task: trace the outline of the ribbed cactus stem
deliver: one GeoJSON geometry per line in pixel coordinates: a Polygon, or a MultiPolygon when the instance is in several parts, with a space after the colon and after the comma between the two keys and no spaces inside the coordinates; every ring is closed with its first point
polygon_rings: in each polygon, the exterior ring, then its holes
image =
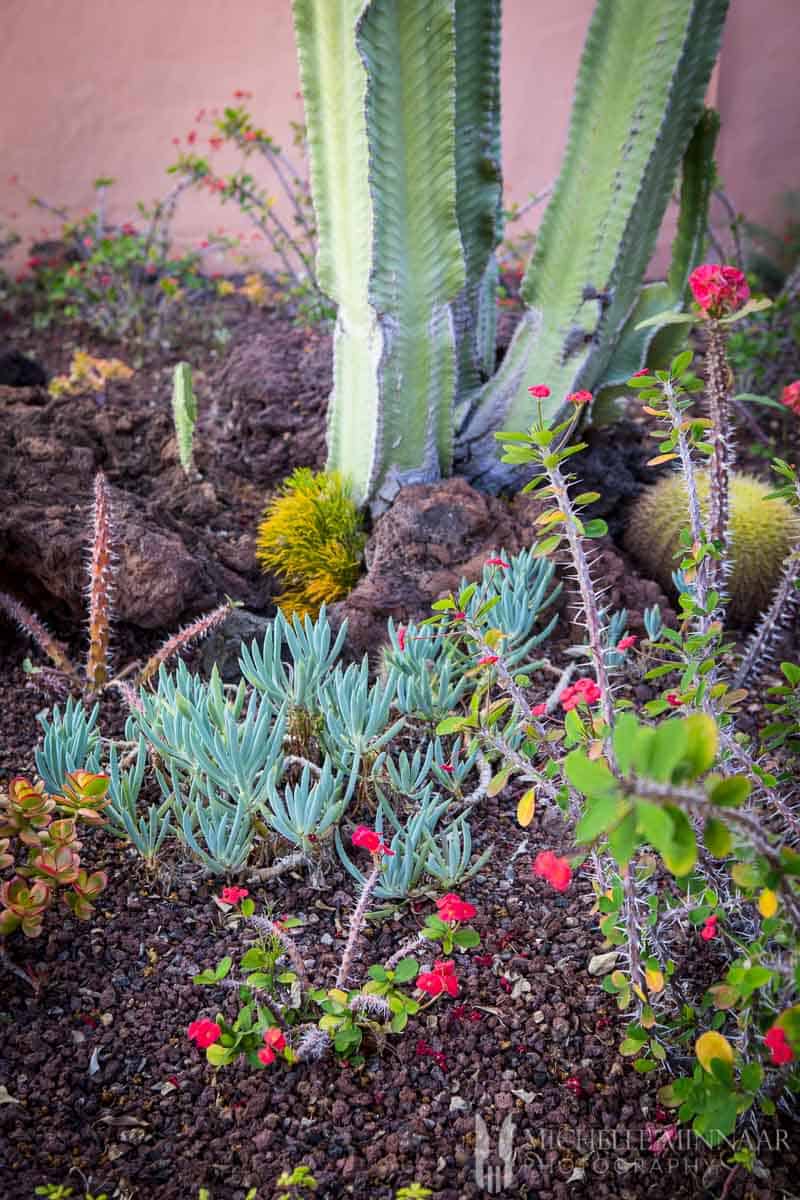
{"type": "Polygon", "coordinates": [[[353,957],[359,936],[363,927],[369,899],[381,873],[382,865],[382,857],[380,853],[376,853],[373,857],[373,868],[365,880],[362,891],[351,918],[348,938],[343,953],[335,984],[336,988],[343,988],[349,978],[353,957]]]}
{"type": "Polygon", "coordinates": [[[99,694],[108,682],[109,670],[110,603],[113,571],[111,557],[112,552],[111,543],[110,504],[106,479],[101,471],[95,477],[94,492],[93,533],[89,571],[89,647],[86,669],[87,689],[90,697],[99,694]]]}
{"type": "Polygon", "coordinates": [[[721,545],[721,558],[707,560],[708,568],[706,574],[709,590],[722,591],[729,564],[730,473],[733,465],[733,456],[730,444],[730,374],[725,347],[725,340],[722,328],[716,320],[709,320],[706,360],[706,394],[711,425],[710,436],[712,451],[710,460],[709,537],[721,545]]]}
{"type": "Polygon", "coordinates": [[[40,619],[13,597],[4,592],[0,592],[0,606],[15,623],[36,642],[39,647],[50,659],[58,670],[69,676],[77,674],[70,660],[65,646],[52,636],[40,619]]]}
{"type": "Polygon", "coordinates": [[[591,657],[597,685],[601,693],[601,709],[604,721],[610,733],[614,726],[614,711],[609,679],[606,668],[603,641],[603,624],[597,602],[595,589],[583,544],[576,522],[576,515],[569,496],[568,485],[559,467],[545,468],[549,479],[555,500],[564,516],[565,533],[577,579],[591,657]]]}
{"type": "Polygon", "coordinates": [[[766,658],[772,643],[786,625],[800,599],[795,586],[800,570],[800,542],[795,545],[786,561],[779,583],[770,606],[761,617],[757,629],[748,642],[745,654],[735,677],[733,686],[737,688],[745,684],[766,658]]]}
{"type": "Polygon", "coordinates": [[[161,665],[196,641],[201,640],[225,621],[233,606],[230,601],[226,602],[190,624],[171,637],[152,655],[143,668],[138,678],[139,685],[144,685],[156,675],[161,665]]]}

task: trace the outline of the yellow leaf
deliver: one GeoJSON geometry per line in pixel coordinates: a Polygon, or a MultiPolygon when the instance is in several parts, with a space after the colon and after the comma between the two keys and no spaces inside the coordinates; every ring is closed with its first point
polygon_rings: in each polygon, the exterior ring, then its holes
{"type": "Polygon", "coordinates": [[[492,649],[496,648],[498,644],[502,642],[505,636],[502,630],[495,628],[490,628],[484,635],[484,640],[487,646],[488,646],[492,649]]]}
{"type": "Polygon", "coordinates": [[[765,918],[771,918],[778,912],[778,898],[775,892],[770,889],[765,888],[761,892],[758,899],[758,909],[760,914],[765,918]]]}
{"type": "Polygon", "coordinates": [[[646,465],[653,466],[659,465],[677,458],[679,456],[675,453],[667,453],[658,455],[647,461],[646,465]]]}
{"type": "Polygon", "coordinates": [[[637,997],[644,1003],[646,1003],[646,997],[644,992],[639,985],[634,985],[633,990],[637,997]]]}
{"type": "Polygon", "coordinates": [[[526,828],[530,825],[534,815],[536,798],[535,789],[531,788],[521,798],[517,807],[517,821],[521,827],[526,828]]]}
{"type": "Polygon", "coordinates": [[[657,994],[664,990],[665,983],[664,974],[660,970],[654,969],[647,969],[645,972],[645,978],[648,990],[651,994],[657,994]]]}
{"type": "Polygon", "coordinates": [[[718,1032],[710,1031],[701,1035],[695,1042],[695,1051],[697,1058],[706,1072],[711,1073],[711,1063],[714,1059],[718,1059],[732,1066],[734,1059],[734,1051],[728,1040],[718,1032]]]}
{"type": "Polygon", "coordinates": [[[344,990],[336,988],[328,989],[328,997],[331,999],[336,1001],[341,1004],[347,1004],[348,1000],[348,994],[344,990]]]}
{"type": "Polygon", "coordinates": [[[565,518],[565,514],[560,510],[549,510],[549,511],[540,515],[535,522],[536,525],[542,525],[551,523],[557,520],[562,520],[565,518]]]}

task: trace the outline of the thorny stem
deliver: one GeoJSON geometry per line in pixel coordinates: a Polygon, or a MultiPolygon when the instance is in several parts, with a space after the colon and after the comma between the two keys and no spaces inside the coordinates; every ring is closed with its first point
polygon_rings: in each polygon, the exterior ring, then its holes
{"type": "Polygon", "coordinates": [[[785,564],[777,590],[769,607],[763,615],[755,632],[749,640],[746,651],[732,685],[737,688],[743,685],[762,662],[768,651],[773,638],[777,636],[797,600],[797,594],[794,586],[800,572],[800,541],[790,552],[785,564]]]}
{"type": "Polygon", "coordinates": [[[391,970],[408,954],[417,946],[426,941],[425,937],[422,933],[419,933],[406,940],[394,954],[383,964],[386,970],[391,970]]]}
{"type": "Polygon", "coordinates": [[[707,583],[710,590],[722,591],[728,564],[729,488],[732,457],[728,440],[730,427],[729,410],[730,373],[726,355],[724,334],[718,321],[711,319],[708,325],[706,391],[711,422],[710,436],[712,441],[712,451],[710,461],[709,532],[711,540],[721,545],[720,559],[708,559],[707,583]]]}
{"type": "Polygon", "coordinates": [[[307,855],[302,851],[298,851],[284,857],[269,867],[258,869],[249,873],[247,877],[247,883],[261,883],[280,876],[295,868],[308,862],[307,855]]]}
{"type": "Polygon", "coordinates": [[[597,685],[601,693],[601,706],[603,719],[610,733],[614,726],[614,711],[602,640],[602,625],[588,562],[576,524],[576,516],[570,500],[567,483],[558,466],[546,470],[558,505],[565,517],[565,531],[571,555],[576,572],[590,649],[597,685]]]}
{"type": "Polygon", "coordinates": [[[779,887],[786,903],[786,909],[794,924],[800,929],[800,902],[783,874],[783,864],[764,834],[762,823],[756,815],[733,808],[717,807],[710,803],[704,792],[687,787],[663,786],[646,779],[624,780],[619,780],[624,791],[631,795],[637,795],[658,803],[678,803],[695,816],[701,819],[715,818],[723,823],[727,822],[745,832],[755,850],[775,868],[781,872],[779,887]]]}
{"type": "Polygon", "coordinates": [[[233,608],[232,602],[226,602],[189,625],[167,640],[146,663],[141,672],[137,681],[140,686],[148,682],[158,671],[161,665],[192,642],[204,638],[215,628],[223,623],[233,608]]]}
{"type": "Polygon", "coordinates": [[[110,512],[108,490],[103,472],[97,472],[94,486],[94,529],[89,570],[89,633],[90,641],[86,669],[88,692],[90,698],[102,692],[108,681],[109,675],[108,653],[110,626],[110,601],[112,577],[111,551],[110,512]]]}
{"type": "Polygon", "coordinates": [[[349,933],[336,979],[336,988],[343,988],[349,976],[353,957],[360,932],[364,923],[368,901],[380,875],[382,867],[381,855],[378,853],[373,856],[373,868],[364,883],[361,895],[351,917],[349,933]]]}
{"type": "Polygon", "coordinates": [[[526,723],[534,727],[540,735],[544,733],[544,728],[534,715],[531,707],[521,689],[514,679],[502,655],[497,653],[496,649],[490,646],[485,640],[481,630],[466,618],[463,623],[463,627],[467,633],[479,647],[482,654],[486,656],[496,657],[497,661],[493,665],[502,686],[508,692],[520,714],[526,723]]]}
{"type": "Polygon", "coordinates": [[[637,897],[635,880],[632,867],[629,863],[622,871],[623,889],[625,900],[625,923],[628,940],[628,951],[630,967],[631,981],[634,988],[638,988],[643,991],[644,985],[644,975],[641,960],[641,952],[639,935],[640,925],[637,910],[637,897]]]}
{"type": "MultiPolygon", "coordinates": [[[[703,529],[696,475],[690,447],[683,426],[683,415],[678,407],[672,381],[662,384],[662,394],[667,408],[674,433],[687,493],[691,534],[694,545],[699,545],[703,540],[703,529]]],[[[707,592],[707,569],[704,561],[698,570],[695,585],[696,598],[699,605],[705,609],[707,592]]],[[[711,619],[704,615],[700,623],[702,633],[706,633],[711,619]]]]}
{"type": "Polygon", "coordinates": [[[278,939],[285,950],[304,990],[308,990],[312,986],[304,963],[297,946],[287,932],[276,922],[265,916],[258,916],[252,918],[254,924],[259,928],[264,929],[278,939]]]}
{"type": "Polygon", "coordinates": [[[0,592],[0,606],[12,620],[16,622],[23,631],[32,637],[58,670],[71,678],[77,673],[68,656],[66,647],[51,635],[39,618],[27,609],[13,597],[4,592],[0,592]]]}

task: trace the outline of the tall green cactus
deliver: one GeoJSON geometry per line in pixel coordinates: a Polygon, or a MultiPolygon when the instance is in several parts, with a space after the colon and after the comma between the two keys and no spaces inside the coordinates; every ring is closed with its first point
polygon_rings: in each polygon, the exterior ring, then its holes
{"type": "MultiPolygon", "coordinates": [[[[702,112],[704,95],[716,56],[729,0],[602,0],[597,0],[580,65],[565,157],[521,288],[526,309],[499,372],[486,388],[476,412],[461,433],[470,475],[491,488],[508,481],[508,468],[498,462],[493,430],[527,426],[530,413],[529,384],[544,383],[551,388],[551,413],[555,420],[567,394],[578,389],[601,390],[638,296],[682,158],[702,112]]],[[[676,305],[683,299],[684,281],[679,288],[676,305]]]]}
{"type": "Polygon", "coordinates": [[[403,483],[433,479],[452,465],[493,488],[510,482],[491,435],[499,426],[529,423],[528,385],[541,382],[552,388],[554,417],[567,392],[584,387],[599,391],[648,348],[648,337],[632,336],[643,305],[680,306],[696,243],[697,213],[707,198],[701,188],[683,188],[687,201],[667,292],[639,292],[679,165],[702,112],[703,96],[718,49],[727,0],[597,0],[581,65],[564,164],[522,287],[527,308],[501,368],[493,380],[495,248],[501,234],[499,128],[500,0],[292,0],[308,128],[313,195],[319,230],[318,276],[321,287],[338,303],[334,379],[329,414],[329,465],[351,478],[356,498],[383,506],[403,483]]]}

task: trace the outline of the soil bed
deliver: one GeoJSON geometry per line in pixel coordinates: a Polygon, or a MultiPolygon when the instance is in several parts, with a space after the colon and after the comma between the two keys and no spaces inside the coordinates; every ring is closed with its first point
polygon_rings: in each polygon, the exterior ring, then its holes
{"type": "MultiPolygon", "coordinates": [[[[486,1121],[496,1169],[499,1128],[510,1114],[515,1124],[513,1173],[504,1195],[545,1200],[725,1196],[730,1200],[790,1195],[800,1176],[797,1126],[767,1123],[758,1151],[765,1174],[748,1177],[682,1131],[680,1148],[658,1154],[649,1148],[661,1128],[655,1095],[666,1076],[638,1076],[616,1050],[625,1020],[586,969],[601,947],[588,877],[579,873],[567,896],[558,895],[530,871],[537,850],[570,851],[569,831],[557,817],[539,816],[527,832],[514,823],[514,798],[483,800],[471,823],[477,850],[494,844],[493,862],[463,892],[478,907],[479,950],[455,957],[462,989],[457,1001],[438,1003],[358,1070],[329,1059],[256,1073],[243,1066],[214,1072],[186,1037],[186,1026],[200,1015],[213,1016],[226,993],[196,988],[190,978],[244,940],[241,930],[224,919],[212,898],[219,885],[204,881],[194,867],[170,851],[155,876],[146,874],[135,852],[101,832],[87,835],[84,855],[91,868],[108,870],[109,882],[91,922],[77,923],[60,907],[37,942],[13,938],[13,956],[44,973],[38,997],[11,973],[0,977],[0,1192],[5,1200],[31,1200],[34,1187],[47,1181],[138,1200],[193,1200],[202,1185],[218,1200],[243,1200],[249,1187],[267,1200],[281,1171],[306,1163],[319,1183],[316,1196],[387,1200],[414,1180],[431,1188],[436,1200],[460,1200],[489,1193],[476,1177],[476,1116],[486,1121]]],[[[243,315],[231,346],[217,356],[186,348],[199,373],[201,420],[196,439],[198,467],[207,486],[205,510],[182,478],[171,449],[170,368],[178,356],[148,356],[130,384],[105,398],[71,398],[43,412],[42,429],[70,450],[83,447],[116,485],[193,529],[205,552],[249,586],[248,605],[268,611],[270,589],[253,565],[254,526],[268,492],[296,465],[322,465],[324,405],[330,379],[329,338],[297,329],[276,315],[243,315]]],[[[352,904],[352,881],[334,864],[320,893],[300,873],[251,892],[256,902],[305,919],[299,941],[318,978],[333,980],[352,904]]],[[[20,664],[29,647],[4,620],[0,625],[0,779],[32,771],[39,712],[48,701],[28,687],[20,664]]],[[[420,925],[433,902],[423,901],[370,928],[360,965],[383,961],[420,925]]],[[[51,374],[66,369],[73,346],[62,332],[34,336],[12,325],[7,344],[34,355],[51,374]]],[[[712,948],[687,944],[681,969],[692,973],[696,994],[715,978],[712,948]]],[[[145,631],[122,625],[116,634],[119,656],[141,656],[160,638],[156,622],[145,631]]],[[[80,644],[73,608],[68,600],[44,614],[75,646],[80,644]]],[[[104,735],[119,733],[124,715],[109,701],[101,714],[104,735]]],[[[16,577],[14,591],[37,598],[37,588],[16,577]]],[[[119,354],[119,349],[81,342],[94,353],[119,354]]],[[[92,475],[88,469],[79,482],[85,495],[92,475]]]]}

